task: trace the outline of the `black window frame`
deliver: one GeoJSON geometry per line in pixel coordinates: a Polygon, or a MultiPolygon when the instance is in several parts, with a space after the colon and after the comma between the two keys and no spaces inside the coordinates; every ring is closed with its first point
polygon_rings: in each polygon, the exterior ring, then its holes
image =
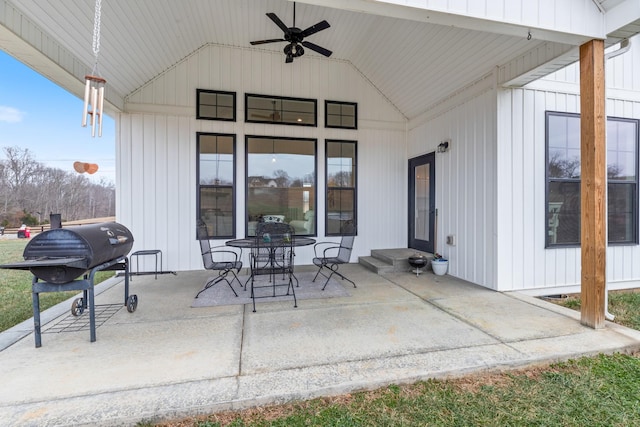
{"type": "Polygon", "coordinates": [[[236,122],[236,108],[237,104],[236,99],[236,92],[225,91],[204,89],[196,89],[196,119],[203,120],[228,121],[236,122]],[[207,116],[202,115],[201,110],[201,94],[204,93],[209,94],[224,95],[228,95],[232,96],[232,117],[230,118],[221,117],[207,116]]]}
{"type": "MultiPolygon", "coordinates": [[[[330,128],[347,129],[358,130],[358,104],[355,102],[350,102],[329,100],[325,100],[324,119],[325,124],[325,128],[330,128]],[[354,114],[353,118],[354,122],[354,126],[347,126],[329,125],[329,105],[338,105],[341,107],[345,105],[354,107],[354,114]]],[[[347,116],[346,114],[340,114],[340,118],[347,116]]]]}
{"type": "MultiPolygon", "coordinates": [[[[317,99],[301,98],[264,95],[249,93],[245,93],[245,123],[251,123],[274,124],[292,126],[317,127],[318,118],[317,115],[317,99]],[[265,118],[253,118],[251,113],[256,108],[249,108],[250,98],[265,99],[271,100],[274,103],[274,108],[271,119],[265,118]],[[289,110],[284,110],[283,103],[288,101],[308,103],[313,106],[313,112],[311,113],[305,111],[289,110]],[[312,114],[313,118],[313,123],[298,122],[297,120],[285,121],[286,113],[297,113],[305,114],[312,114]],[[279,114],[280,120],[275,120],[275,114],[279,114]],[[281,107],[276,108],[275,104],[279,102],[281,107]]],[[[264,110],[259,110],[266,114],[270,113],[270,111],[264,110]]]]}
{"type": "Polygon", "coordinates": [[[356,140],[334,139],[325,139],[325,236],[342,236],[342,232],[333,233],[328,231],[330,208],[330,202],[329,198],[330,190],[336,191],[351,190],[353,194],[353,220],[355,225],[354,229],[355,235],[357,235],[358,209],[358,143],[356,140]],[[354,158],[352,177],[354,185],[352,186],[329,186],[329,146],[330,143],[353,144],[354,158]]]}
{"type": "Polygon", "coordinates": [[[246,134],[245,139],[244,154],[245,158],[244,160],[245,168],[244,172],[245,186],[244,216],[245,226],[245,233],[247,237],[254,237],[256,234],[250,234],[250,229],[249,222],[256,220],[250,217],[249,208],[250,183],[249,168],[249,143],[250,139],[271,140],[289,140],[313,142],[314,148],[314,177],[313,175],[314,187],[313,203],[312,207],[313,213],[314,232],[309,234],[303,233],[296,233],[297,236],[314,237],[318,235],[318,193],[319,189],[318,178],[318,138],[298,137],[270,136],[264,135],[246,134]]]}
{"type": "Polygon", "coordinates": [[[237,207],[236,203],[237,193],[236,189],[237,183],[236,173],[237,163],[237,138],[236,134],[232,134],[209,132],[196,132],[196,209],[197,221],[201,220],[201,188],[218,188],[231,189],[232,195],[231,210],[232,208],[232,232],[228,235],[217,235],[211,232],[209,236],[212,239],[232,239],[236,237],[236,225],[237,207]],[[233,151],[232,157],[233,159],[233,181],[232,185],[200,185],[200,136],[214,136],[231,137],[233,141],[232,143],[233,151]]]}
{"type": "MultiPolygon", "coordinates": [[[[610,210],[607,208],[607,244],[611,246],[618,246],[637,245],[639,242],[639,190],[640,154],[639,150],[640,146],[640,120],[636,119],[611,116],[606,117],[607,122],[616,121],[634,123],[636,128],[635,143],[635,180],[617,180],[609,178],[609,173],[607,173],[607,194],[611,193],[611,186],[634,186],[633,191],[629,192],[633,198],[630,204],[632,211],[630,215],[632,219],[630,236],[630,240],[620,241],[610,241],[611,231],[610,225],[612,220],[610,210]]],[[[561,178],[552,178],[549,171],[550,153],[549,145],[550,137],[549,119],[553,116],[568,117],[580,119],[580,114],[554,111],[545,111],[545,228],[545,248],[557,248],[580,247],[580,242],[576,243],[554,243],[551,241],[550,224],[552,220],[552,214],[550,210],[550,183],[567,183],[574,186],[577,184],[579,189],[581,181],[581,177],[561,178]]],[[[578,233],[578,241],[581,237],[578,233]]],[[[580,226],[578,221],[578,229],[580,226]]]]}

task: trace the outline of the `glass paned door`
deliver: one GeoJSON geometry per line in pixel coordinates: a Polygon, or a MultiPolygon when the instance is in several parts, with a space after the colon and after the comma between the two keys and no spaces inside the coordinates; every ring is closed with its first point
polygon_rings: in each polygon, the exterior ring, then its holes
{"type": "Polygon", "coordinates": [[[409,160],[409,241],[408,247],[427,252],[433,252],[434,248],[435,210],[435,159],[434,152],[426,155],[415,158],[409,160]]]}

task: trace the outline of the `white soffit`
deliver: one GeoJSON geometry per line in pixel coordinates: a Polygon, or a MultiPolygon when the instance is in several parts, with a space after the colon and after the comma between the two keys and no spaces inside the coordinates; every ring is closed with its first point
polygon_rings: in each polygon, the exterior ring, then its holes
{"type": "MultiPolygon", "coordinates": [[[[325,19],[332,26],[309,37],[309,41],[333,51],[331,59],[349,61],[384,94],[408,118],[416,117],[433,104],[501,67],[505,81],[514,80],[522,72],[528,80],[560,68],[567,60],[563,57],[572,45],[585,41],[591,34],[569,34],[550,30],[543,25],[531,30],[532,39],[526,40],[530,28],[517,24],[439,11],[428,11],[406,5],[427,4],[427,0],[398,2],[363,0],[318,0],[297,2],[296,25],[303,29],[325,19]]],[[[103,0],[102,30],[99,72],[107,80],[111,90],[106,97],[119,107],[123,99],[206,44],[216,44],[242,49],[256,49],[281,52],[285,43],[266,44],[252,47],[249,41],[282,37],[282,33],[264,13],[275,12],[286,25],[292,25],[293,2],[285,0],[103,0]]],[[[59,61],[60,69],[43,71],[37,61],[27,58],[31,53],[14,50],[9,52],[74,93],[79,93],[61,74],[71,75],[80,81],[93,64],[92,42],[94,2],[89,0],[44,1],[38,0],[0,0],[0,24],[8,27],[54,61],[56,51],[64,50],[66,61],[59,61]],[[47,38],[47,44],[40,44],[30,39],[47,38]]],[[[557,0],[557,5],[582,4],[586,16],[598,9],[592,0],[557,0]]],[[[304,61],[306,55],[319,55],[307,49],[305,55],[295,61],[304,61]]],[[[474,2],[456,2],[468,6],[474,2]]],[[[484,0],[487,5],[496,0],[484,0]]]]}

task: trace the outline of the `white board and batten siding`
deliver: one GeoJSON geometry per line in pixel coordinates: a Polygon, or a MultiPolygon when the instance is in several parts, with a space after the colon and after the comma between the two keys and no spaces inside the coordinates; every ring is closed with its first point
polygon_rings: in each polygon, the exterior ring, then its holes
{"type": "MultiPolygon", "coordinates": [[[[244,135],[259,135],[310,138],[317,138],[317,223],[318,241],[339,239],[324,237],[325,188],[324,139],[356,140],[358,144],[358,231],[351,262],[356,262],[358,256],[369,255],[371,249],[406,246],[407,211],[406,180],[406,119],[348,62],[321,59],[311,54],[286,65],[282,54],[207,44],[129,96],[126,102],[126,112],[119,115],[116,157],[120,166],[118,171],[117,218],[130,228],[136,240],[133,249],[161,249],[164,255],[164,270],[190,270],[202,268],[200,250],[196,237],[196,133],[203,131],[236,134],[236,236],[245,237],[245,164],[244,135]],[[305,127],[244,123],[244,93],[318,99],[318,127],[305,127]],[[210,89],[236,92],[237,122],[196,120],[196,89],[210,89]],[[324,103],[326,99],[358,103],[358,130],[324,129],[324,103]]],[[[311,264],[314,249],[307,247],[297,249],[296,264],[311,264]]],[[[148,269],[153,261],[140,260],[148,269]]]]}
{"type": "Polygon", "coordinates": [[[495,288],[496,278],[496,236],[497,232],[496,165],[496,106],[495,76],[489,76],[431,110],[409,126],[408,158],[436,151],[437,145],[446,139],[450,141],[449,151],[436,154],[436,205],[438,213],[435,250],[449,259],[449,274],[489,288],[495,288]],[[450,235],[455,235],[455,246],[447,245],[445,238],[450,235]]]}
{"type": "MultiPolygon", "coordinates": [[[[579,248],[545,248],[546,219],[545,214],[545,111],[580,113],[579,72],[575,64],[566,69],[558,72],[523,89],[500,90],[498,94],[498,121],[499,125],[498,148],[498,197],[500,201],[498,244],[498,290],[523,290],[533,294],[545,294],[580,291],[581,277],[581,252],[579,248]]],[[[634,51],[609,60],[606,66],[607,92],[606,112],[608,116],[640,119],[640,97],[638,79],[629,75],[630,61],[637,71],[640,65],[637,45],[634,51]]],[[[640,246],[636,245],[609,246],[607,253],[607,281],[610,289],[620,289],[640,286],[640,246]]]]}

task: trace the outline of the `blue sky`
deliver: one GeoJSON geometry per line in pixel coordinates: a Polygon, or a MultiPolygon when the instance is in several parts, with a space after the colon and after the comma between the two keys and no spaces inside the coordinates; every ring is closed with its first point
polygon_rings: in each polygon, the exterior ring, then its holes
{"type": "Polygon", "coordinates": [[[73,163],[77,161],[99,164],[99,171],[92,175],[84,174],[87,178],[97,182],[103,177],[115,184],[115,127],[114,120],[105,114],[102,137],[91,137],[91,127],[81,127],[83,100],[73,95],[4,52],[0,50],[0,158],[5,159],[3,147],[16,146],[29,149],[35,160],[48,166],[75,173],[73,163]]]}

